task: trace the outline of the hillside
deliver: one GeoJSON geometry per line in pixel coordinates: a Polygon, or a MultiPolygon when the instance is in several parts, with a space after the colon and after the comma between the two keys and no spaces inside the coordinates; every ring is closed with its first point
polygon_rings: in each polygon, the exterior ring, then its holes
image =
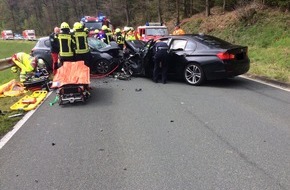
{"type": "MultiPolygon", "coordinates": [[[[248,74],[255,76],[262,76],[269,79],[273,79],[281,82],[290,83],[290,12],[281,12],[278,10],[252,4],[246,7],[240,8],[230,12],[223,12],[222,8],[214,7],[211,11],[211,17],[205,17],[203,13],[197,14],[190,18],[182,20],[181,27],[188,33],[203,33],[213,35],[236,44],[247,45],[249,48],[249,56],[251,60],[251,68],[248,74]]],[[[168,24],[171,32],[173,29],[173,22],[168,24]]]]}

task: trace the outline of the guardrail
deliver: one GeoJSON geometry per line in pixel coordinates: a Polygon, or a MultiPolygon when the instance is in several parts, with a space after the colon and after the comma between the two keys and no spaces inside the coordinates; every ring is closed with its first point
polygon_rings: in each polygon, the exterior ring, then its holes
{"type": "Polygon", "coordinates": [[[0,71],[7,69],[13,66],[14,66],[14,64],[11,59],[11,57],[8,58],[0,59],[0,71]]]}

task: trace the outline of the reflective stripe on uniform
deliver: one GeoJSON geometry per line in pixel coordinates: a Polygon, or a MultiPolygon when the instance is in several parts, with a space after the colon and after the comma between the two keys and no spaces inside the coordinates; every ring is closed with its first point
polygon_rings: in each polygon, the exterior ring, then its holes
{"type": "Polygon", "coordinates": [[[59,34],[58,37],[59,41],[60,49],[59,55],[62,56],[66,57],[73,56],[74,54],[72,48],[72,38],[70,34],[59,34]]]}
{"type": "Polygon", "coordinates": [[[83,54],[89,52],[89,49],[87,41],[87,33],[85,32],[75,32],[74,34],[76,46],[75,53],[78,54],[83,54]]]}

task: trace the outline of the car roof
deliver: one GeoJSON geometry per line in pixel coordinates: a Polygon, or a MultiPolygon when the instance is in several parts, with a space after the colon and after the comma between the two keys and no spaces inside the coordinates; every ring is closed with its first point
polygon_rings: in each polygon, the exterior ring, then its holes
{"type": "Polygon", "coordinates": [[[158,39],[162,39],[160,40],[168,38],[173,39],[187,39],[187,40],[191,39],[197,42],[207,46],[212,47],[218,48],[227,47],[233,45],[231,43],[216,37],[210,35],[200,34],[186,34],[182,35],[173,35],[165,36],[158,39]]]}
{"type": "Polygon", "coordinates": [[[50,48],[50,45],[49,36],[45,36],[47,37],[43,37],[39,38],[35,46],[35,48],[50,48]]]}

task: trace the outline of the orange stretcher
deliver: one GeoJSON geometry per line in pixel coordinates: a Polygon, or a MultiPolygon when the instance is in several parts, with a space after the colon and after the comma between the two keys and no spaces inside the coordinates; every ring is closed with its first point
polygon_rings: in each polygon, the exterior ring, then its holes
{"type": "Polygon", "coordinates": [[[66,103],[84,102],[87,100],[90,95],[89,90],[88,92],[88,87],[90,83],[90,69],[84,63],[84,61],[78,61],[76,62],[64,62],[63,66],[58,69],[56,75],[54,76],[51,88],[57,88],[57,92],[58,100],[59,105],[68,104],[66,103]]]}

